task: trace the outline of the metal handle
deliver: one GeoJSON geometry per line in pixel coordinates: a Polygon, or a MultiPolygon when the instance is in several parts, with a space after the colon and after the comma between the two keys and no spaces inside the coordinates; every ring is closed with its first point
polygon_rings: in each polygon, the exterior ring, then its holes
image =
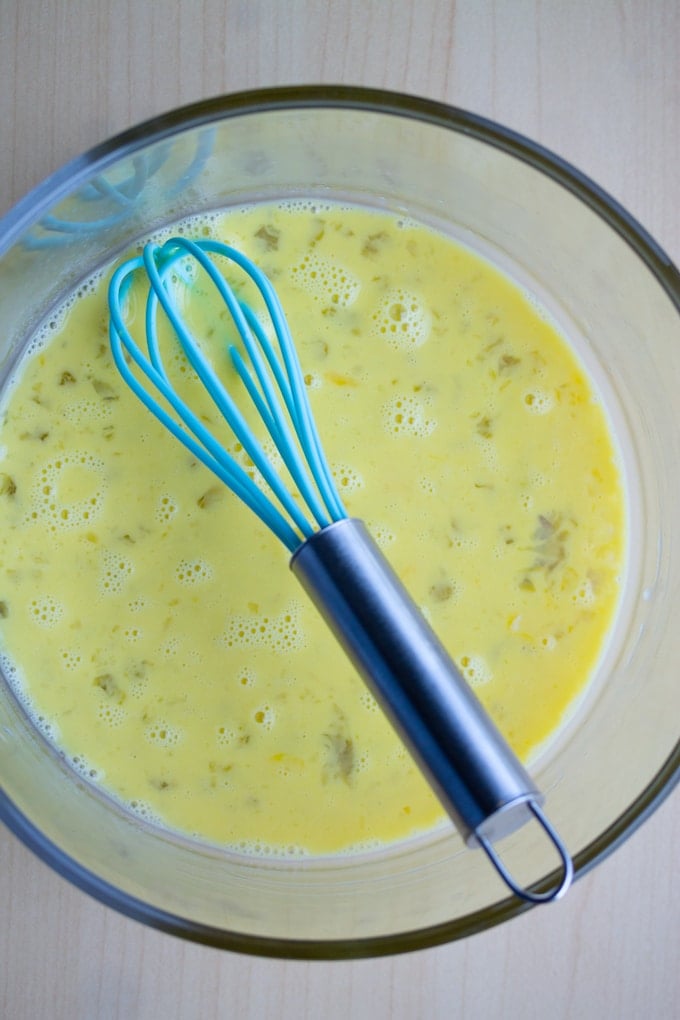
{"type": "MultiPolygon", "coordinates": [[[[513,892],[521,896],[524,892],[508,875],[490,846],[532,819],[544,799],[525,770],[406,591],[361,521],[344,518],[315,533],[292,556],[290,567],[316,605],[417,762],[468,845],[482,847],[513,892]]],[[[553,829],[546,830],[564,862],[569,857],[553,829]]],[[[566,892],[567,865],[563,865],[564,878],[550,899],[566,892]]]]}

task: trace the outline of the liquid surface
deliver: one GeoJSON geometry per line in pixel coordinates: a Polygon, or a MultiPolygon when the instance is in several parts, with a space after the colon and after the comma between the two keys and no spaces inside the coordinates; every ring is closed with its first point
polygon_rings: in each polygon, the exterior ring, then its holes
{"type": "MultiPolygon", "coordinates": [[[[0,628],[7,672],[38,724],[79,771],[149,819],[198,837],[257,853],[332,853],[399,840],[442,822],[441,807],[287,567],[287,551],[227,489],[159,426],[123,383],[110,359],[105,278],[83,286],[59,319],[36,338],[5,397],[0,442],[0,628]]],[[[363,519],[514,749],[525,760],[556,733],[592,674],[616,609],[623,568],[626,502],[604,411],[576,356],[516,287],[484,261],[428,229],[365,210],[299,205],[249,209],[183,226],[185,234],[216,236],[246,251],[272,279],[288,315],[324,447],[349,514],[363,519]]],[[[200,315],[220,331],[222,307],[203,295],[200,315]]],[[[187,308],[196,298],[196,285],[178,280],[187,308]]],[[[129,313],[142,322],[143,300],[132,292],[129,313]]],[[[221,440],[248,469],[248,457],[224,434],[221,440]]],[[[171,369],[181,376],[187,367],[178,353],[171,369]]]]}

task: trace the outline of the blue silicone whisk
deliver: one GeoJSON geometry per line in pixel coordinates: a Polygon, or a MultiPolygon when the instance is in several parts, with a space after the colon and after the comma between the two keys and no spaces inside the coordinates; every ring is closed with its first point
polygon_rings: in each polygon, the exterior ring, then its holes
{"type": "MultiPolygon", "coordinates": [[[[153,243],[115,269],[109,288],[110,342],[117,369],[135,394],[163,425],[240,498],[291,552],[290,565],[396,729],[469,846],[482,847],[507,886],[522,900],[545,903],[563,895],[571,883],[574,867],[564,844],[542,811],[543,796],[491,720],[360,520],[348,517],[327,464],[308,401],[305,383],[285,315],[271,282],[246,255],[221,242],[174,237],[161,246],[153,243]],[[260,488],[175,390],[164,364],[158,330],[161,320],[167,319],[192,369],[267,485],[260,488]],[[499,857],[494,844],[532,819],[539,823],[560,857],[557,882],[537,891],[519,886],[499,857]],[[178,278],[186,292],[197,265],[220,294],[232,322],[222,349],[210,358],[189,328],[177,297],[178,278]],[[300,495],[295,498],[276,470],[220,376],[219,361],[229,359],[300,495]],[[136,342],[126,324],[126,298],[133,279],[143,278],[147,286],[144,347],[136,342]],[[257,287],[275,343],[252,307],[239,300],[222,270],[236,268],[257,287]]],[[[197,287],[192,299],[201,301],[197,287]]]]}

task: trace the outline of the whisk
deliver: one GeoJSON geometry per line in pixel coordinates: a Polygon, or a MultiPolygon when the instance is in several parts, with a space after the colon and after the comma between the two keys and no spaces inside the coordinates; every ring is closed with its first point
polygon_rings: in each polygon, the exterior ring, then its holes
{"type": "Polygon", "coordinates": [[[574,877],[571,856],[542,810],[543,797],[492,721],[360,520],[349,517],[340,498],[313,419],[303,376],[287,321],[274,287],[260,269],[240,251],[222,242],[174,237],[162,245],[151,243],[116,269],[109,286],[110,345],[117,368],[129,387],[158,420],[249,507],[289,550],[291,567],[401,737],[469,847],[481,847],[511,892],[529,902],[546,902],[563,896],[574,877]],[[164,363],[158,325],[166,319],[191,368],[265,483],[259,485],[176,390],[164,363]],[[511,875],[494,844],[532,819],[541,826],[561,860],[556,882],[545,879],[539,889],[522,887],[511,875]],[[216,289],[227,308],[236,337],[225,338],[224,348],[212,358],[190,329],[178,299],[178,283],[190,292],[197,265],[216,289]],[[216,362],[229,360],[286,469],[290,480],[285,482],[226,386],[216,362]],[[126,323],[127,297],[133,278],[143,276],[148,286],[145,314],[145,348],[136,341],[126,323]],[[259,314],[238,296],[220,267],[240,270],[255,288],[265,310],[259,314]],[[299,499],[289,488],[291,480],[299,499]]]}

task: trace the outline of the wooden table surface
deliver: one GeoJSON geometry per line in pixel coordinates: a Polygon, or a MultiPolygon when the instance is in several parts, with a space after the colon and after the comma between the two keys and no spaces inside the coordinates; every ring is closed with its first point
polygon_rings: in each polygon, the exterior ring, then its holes
{"type": "MultiPolygon", "coordinates": [[[[215,94],[266,85],[321,82],[364,84],[421,94],[484,114],[537,140],[567,158],[619,199],[651,232],[677,263],[680,255],[680,3],[669,0],[291,0],[0,0],[0,213],[64,161],[127,126],[168,109],[215,94]]],[[[0,830],[0,1017],[4,1020],[58,1020],[215,1018],[421,1018],[667,1020],[680,1016],[680,796],[677,790],[636,834],[607,861],[577,883],[563,902],[531,911],[515,921],[462,942],[399,957],[344,963],[287,962],[244,957],[185,943],[125,919],[66,884],[5,830],[0,830]]]]}

